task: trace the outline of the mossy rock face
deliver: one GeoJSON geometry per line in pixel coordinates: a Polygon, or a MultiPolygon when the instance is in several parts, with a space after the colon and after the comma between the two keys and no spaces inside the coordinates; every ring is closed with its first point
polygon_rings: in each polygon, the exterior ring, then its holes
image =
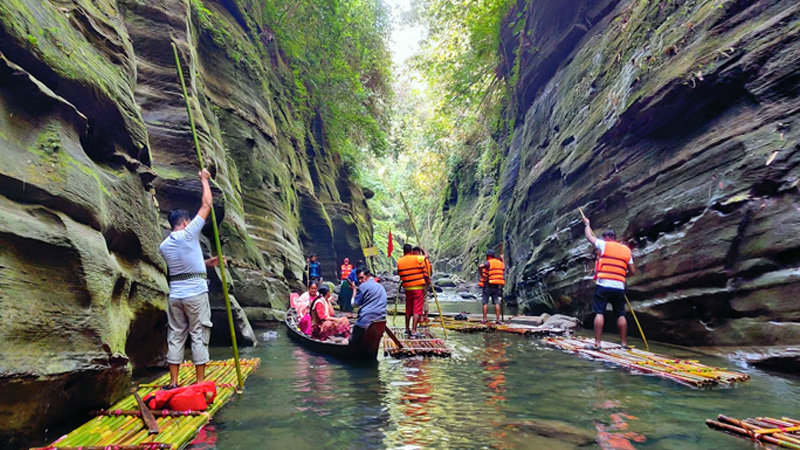
{"type": "MultiPolygon", "coordinates": [[[[213,188],[224,253],[230,261],[229,282],[240,344],[256,342],[246,313],[251,312],[260,320],[277,317],[272,311],[285,308],[290,290],[300,290],[305,253],[318,252],[332,278],[341,256],[359,259],[361,248],[372,244],[371,218],[361,189],[352,182],[335,149],[325,147],[324,125],[294,112],[292,74],[284,64],[272,65],[279,43],[266,48],[258,36],[263,25],[257,2],[102,0],[49,1],[15,0],[0,3],[0,246],[0,273],[4,281],[0,296],[0,388],[30,393],[28,400],[0,398],[0,448],[21,446],[28,435],[39,445],[43,429],[77,419],[90,409],[106,406],[121,396],[133,370],[164,364],[167,293],[166,267],[157,247],[167,232],[165,214],[174,207],[196,211],[200,197],[197,156],[175,70],[171,41],[179,47],[205,163],[214,175],[213,188]],[[56,397],[48,411],[37,409],[48,396],[56,397]]],[[[220,283],[211,286],[215,339],[229,340],[220,283]]],[[[209,239],[202,240],[205,253],[210,253],[209,239]]]]}
{"type": "MultiPolygon", "coordinates": [[[[800,239],[794,230],[800,223],[797,201],[800,153],[799,101],[800,29],[789,17],[797,13],[797,2],[633,1],[589,0],[569,2],[520,2],[506,21],[524,21],[515,28],[503,26],[502,47],[507,50],[501,71],[517,84],[514,104],[509,106],[515,127],[495,193],[482,193],[464,170],[454,173],[448,211],[497,199],[493,228],[503,234],[483,233],[495,239],[502,236],[507,268],[506,295],[522,302],[541,300],[541,289],[549,293],[558,311],[589,316],[594,286],[592,249],[584,237],[578,207],[584,210],[598,234],[609,227],[633,248],[638,273],[630,278],[628,293],[651,338],[683,344],[771,344],[770,332],[792,344],[800,343],[795,327],[800,308],[793,299],[800,288],[800,239]]],[[[462,245],[458,239],[476,229],[461,214],[446,213],[443,225],[446,255],[460,255],[466,265],[479,241],[470,239],[462,245]]]]}

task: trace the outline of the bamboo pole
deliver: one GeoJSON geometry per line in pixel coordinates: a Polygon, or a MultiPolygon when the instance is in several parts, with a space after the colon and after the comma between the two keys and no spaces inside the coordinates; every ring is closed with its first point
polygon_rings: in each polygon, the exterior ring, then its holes
{"type": "MultiPolygon", "coordinates": [[[[217,222],[213,204],[210,212],[218,261],[223,292],[231,335],[234,360],[236,368],[239,391],[243,391],[243,382],[239,360],[238,348],[236,338],[232,313],[227,284],[224,258],[222,251],[217,222]]],[[[186,106],[194,143],[197,153],[198,160],[201,171],[205,169],[202,152],[200,146],[193,117],[185,83],[181,64],[176,44],[172,41],[172,46],[182,91],[186,106]]]]}
{"type": "MultiPolygon", "coordinates": [[[[402,192],[399,193],[399,194],[412,226],[418,245],[422,245],[415,224],[414,220],[406,201],[402,192]]],[[[431,291],[433,295],[439,314],[440,319],[445,339],[449,337],[446,329],[444,326],[444,322],[442,310],[434,287],[431,280],[431,291]]]]}
{"type": "Polygon", "coordinates": [[[649,345],[646,338],[637,316],[626,294],[624,294],[625,299],[628,306],[630,310],[636,324],[642,338],[643,342],[645,345],[645,350],[649,352],[649,345]]]}
{"type": "Polygon", "coordinates": [[[91,446],[53,447],[55,446],[34,448],[30,450],[107,450],[110,448],[114,450],[169,450],[173,448],[174,445],[162,443],[141,443],[143,444],[125,445],[97,446],[91,446]]]}

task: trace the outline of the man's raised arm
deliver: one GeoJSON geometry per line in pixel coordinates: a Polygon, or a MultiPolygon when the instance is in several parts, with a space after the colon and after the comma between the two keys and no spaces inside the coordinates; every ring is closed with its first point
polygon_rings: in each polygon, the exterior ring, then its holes
{"type": "Polygon", "coordinates": [[[584,217],[583,220],[585,224],[585,235],[587,239],[593,246],[596,245],[597,239],[593,232],[593,231],[590,225],[590,221],[589,219],[584,217]]]}
{"type": "Polygon", "coordinates": [[[211,176],[207,169],[203,169],[199,174],[201,180],[202,190],[202,203],[197,213],[205,222],[207,220],[213,205],[213,198],[210,187],[209,180],[211,176]]]}

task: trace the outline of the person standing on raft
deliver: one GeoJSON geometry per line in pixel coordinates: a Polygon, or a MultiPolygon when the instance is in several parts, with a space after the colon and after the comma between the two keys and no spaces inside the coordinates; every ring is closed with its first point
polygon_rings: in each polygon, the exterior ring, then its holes
{"type": "Polygon", "coordinates": [[[602,233],[602,239],[597,239],[590,225],[590,220],[584,216],[586,238],[596,249],[599,254],[596,274],[597,282],[593,305],[595,341],[593,345],[587,345],[586,348],[593,350],[601,350],[601,336],[604,325],[604,314],[608,303],[611,303],[621,340],[622,347],[627,349],[627,321],[625,315],[625,294],[627,274],[635,274],[635,268],[630,249],[626,246],[616,241],[616,236],[614,230],[607,230],[602,233]]]}
{"type": "MultiPolygon", "coordinates": [[[[424,261],[425,271],[429,280],[432,280],[432,267],[429,257],[423,253],[422,247],[417,246],[413,248],[413,253],[416,255],[425,257],[424,261]]],[[[425,287],[425,294],[423,298],[423,313],[421,319],[420,318],[421,323],[427,323],[429,319],[428,320],[429,307],[428,292],[432,281],[425,287]]]]}
{"type": "Polygon", "coordinates": [[[354,269],[350,262],[349,258],[344,258],[343,263],[340,267],[340,277],[341,281],[339,294],[338,303],[342,311],[348,312],[352,311],[352,301],[353,291],[348,280],[354,269]]]}
{"type": "Polygon", "coordinates": [[[169,296],[167,312],[168,322],[168,348],[167,361],[169,365],[170,384],[164,388],[170,389],[178,386],[179,367],[183,360],[186,339],[191,335],[192,360],[195,366],[197,384],[204,382],[205,366],[209,360],[208,348],[212,325],[208,291],[206,268],[216,266],[219,262],[217,256],[204,260],[199,241],[201,233],[213,205],[213,199],[209,183],[210,173],[204,169],[199,174],[202,187],[202,204],[194,218],[185,210],[177,209],[170,212],[168,218],[171,228],[171,233],[160,245],[160,251],[167,264],[169,273],[169,296]]]}
{"type": "Polygon", "coordinates": [[[479,270],[487,272],[487,280],[483,287],[482,298],[483,323],[487,323],[488,305],[490,299],[495,307],[496,317],[496,323],[500,325],[500,303],[502,300],[502,291],[505,283],[504,276],[504,265],[503,260],[496,258],[494,250],[487,250],[486,254],[487,260],[479,266],[479,270]]]}
{"type": "Polygon", "coordinates": [[[427,289],[430,280],[427,274],[425,263],[427,256],[423,248],[423,255],[414,255],[413,248],[410,244],[405,244],[403,247],[404,256],[399,259],[397,263],[398,276],[400,276],[402,285],[405,290],[406,300],[405,323],[406,327],[405,334],[414,337],[420,337],[417,334],[417,326],[423,311],[423,304],[427,289]]]}
{"type": "MultiPolygon", "coordinates": [[[[481,290],[482,299],[484,294],[487,287],[489,286],[488,281],[488,267],[482,263],[478,268],[479,274],[479,279],[478,286],[481,290]]],[[[486,319],[485,314],[484,316],[484,322],[486,319]]],[[[477,257],[475,263],[478,263],[477,257]]]]}

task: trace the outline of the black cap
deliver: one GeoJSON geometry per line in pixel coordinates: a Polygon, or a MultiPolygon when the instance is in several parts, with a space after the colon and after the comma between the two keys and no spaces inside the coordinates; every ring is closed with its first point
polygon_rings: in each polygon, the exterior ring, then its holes
{"type": "Polygon", "coordinates": [[[490,250],[492,249],[486,251],[486,255],[489,256],[494,257],[495,255],[495,254],[494,250],[490,250]]]}
{"type": "Polygon", "coordinates": [[[616,235],[614,231],[612,230],[605,230],[601,235],[603,239],[607,239],[616,240],[616,235]]]}

